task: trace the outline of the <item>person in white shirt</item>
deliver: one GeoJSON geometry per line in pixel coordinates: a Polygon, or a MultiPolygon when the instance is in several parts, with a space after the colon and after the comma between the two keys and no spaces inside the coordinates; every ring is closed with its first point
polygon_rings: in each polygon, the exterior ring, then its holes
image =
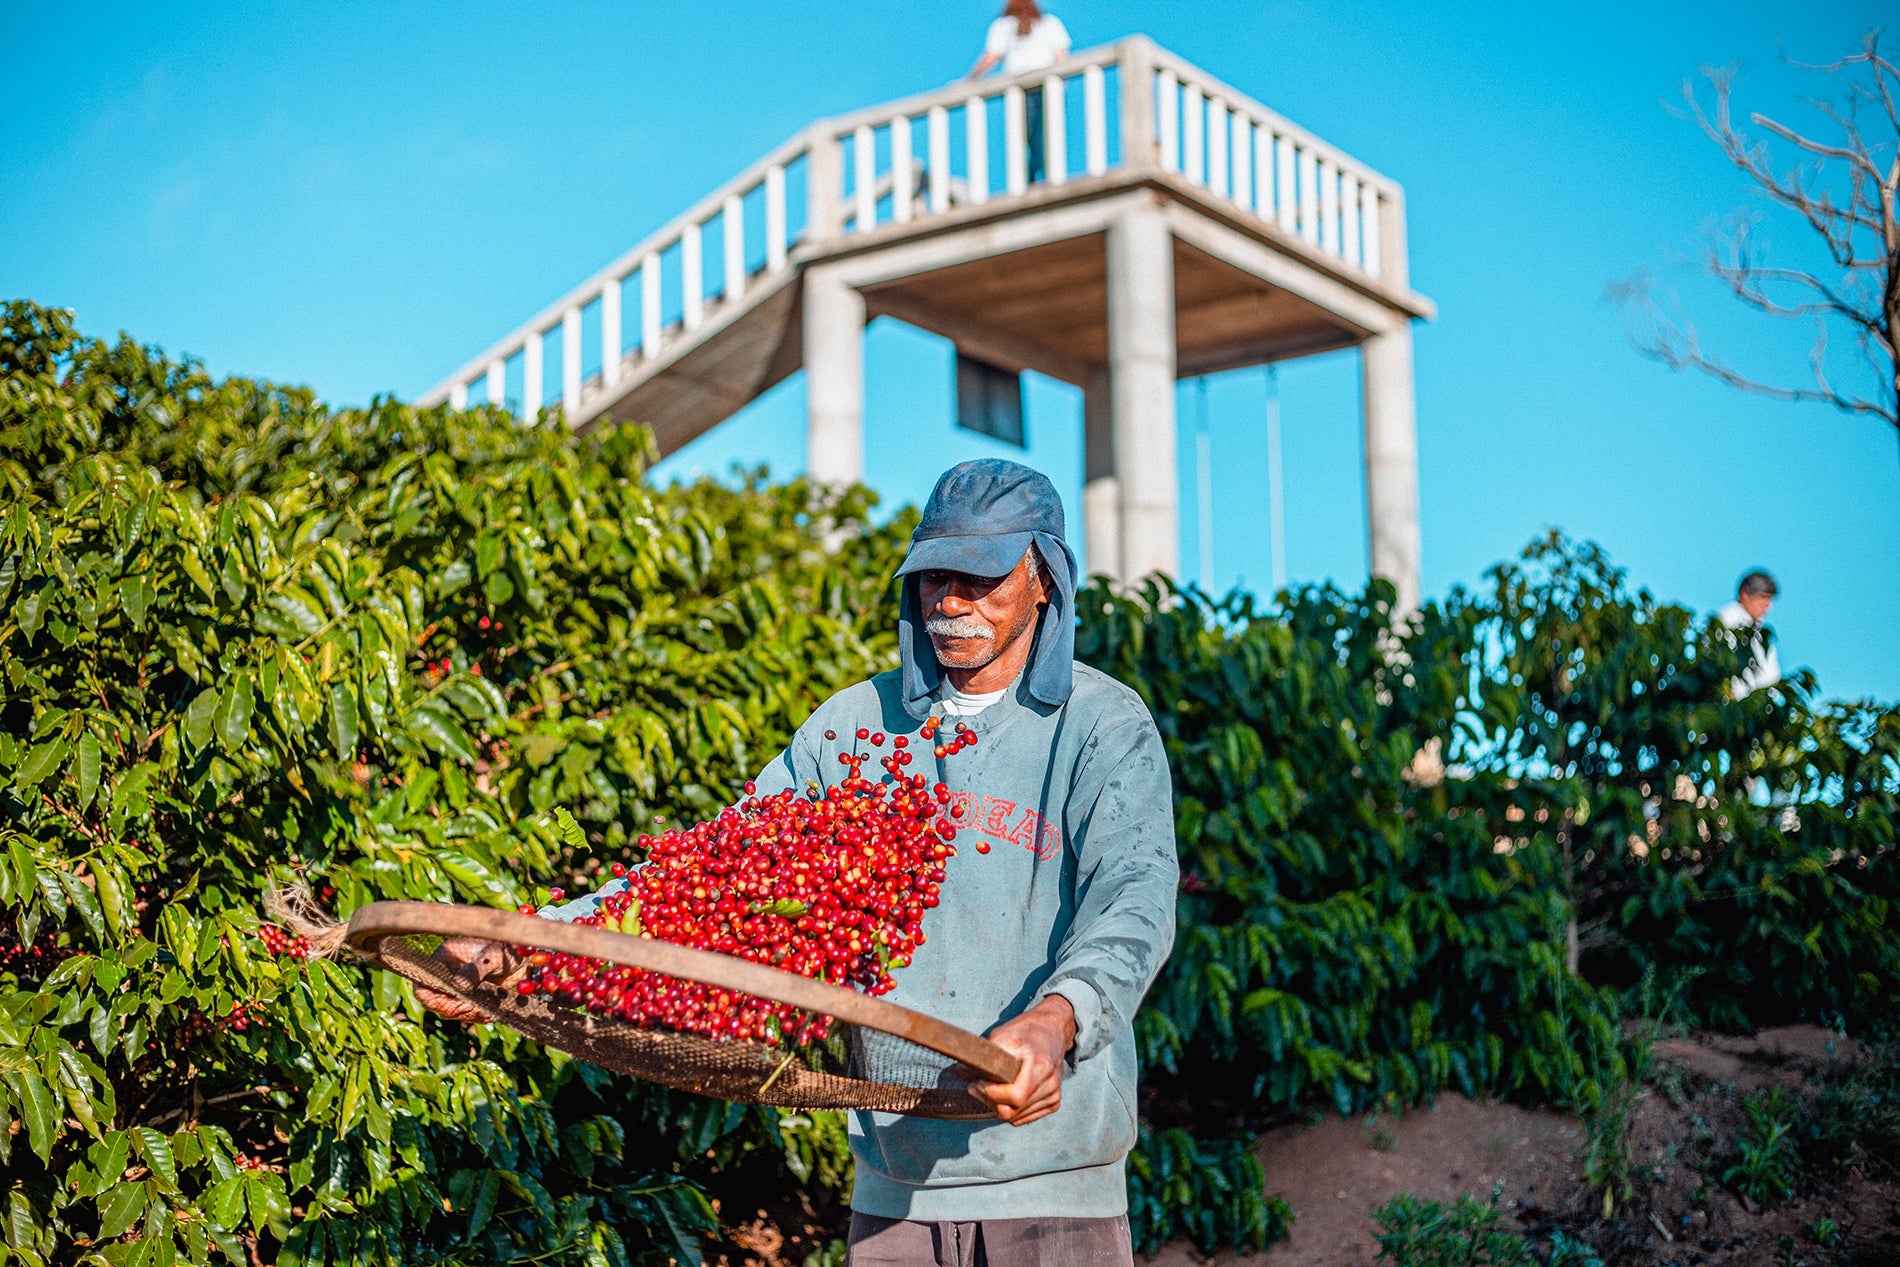
{"type": "Polygon", "coordinates": [[[1777,583],[1769,573],[1757,569],[1746,574],[1739,583],[1737,598],[1718,610],[1717,619],[1725,628],[1747,637],[1753,651],[1747,667],[1731,684],[1731,694],[1738,699],[1780,681],[1781,677],[1776,651],[1770,638],[1764,636],[1764,621],[1778,593],[1777,583]]]}
{"type": "MultiPolygon", "coordinates": [[[[1071,46],[1070,36],[1059,17],[1043,12],[1035,0],[1009,0],[1002,13],[988,28],[983,52],[969,74],[970,80],[982,77],[1000,65],[1005,76],[1047,70],[1066,58],[1071,46]]],[[[1042,90],[1034,87],[1025,92],[1025,121],[1028,181],[1033,184],[1044,178],[1044,138],[1042,90]]]]}

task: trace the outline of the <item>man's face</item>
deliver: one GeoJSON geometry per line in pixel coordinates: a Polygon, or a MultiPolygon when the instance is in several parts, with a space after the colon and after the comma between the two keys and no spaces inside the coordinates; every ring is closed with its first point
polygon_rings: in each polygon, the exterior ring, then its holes
{"type": "Polygon", "coordinates": [[[917,573],[920,607],[939,662],[950,669],[980,669],[1033,633],[1039,605],[1050,598],[1033,565],[1026,557],[1013,571],[1001,577],[983,577],[943,570],[929,570],[917,573]]]}
{"type": "Polygon", "coordinates": [[[1758,623],[1764,620],[1774,601],[1774,595],[1766,593],[1745,591],[1738,595],[1738,601],[1752,620],[1758,623]]]}

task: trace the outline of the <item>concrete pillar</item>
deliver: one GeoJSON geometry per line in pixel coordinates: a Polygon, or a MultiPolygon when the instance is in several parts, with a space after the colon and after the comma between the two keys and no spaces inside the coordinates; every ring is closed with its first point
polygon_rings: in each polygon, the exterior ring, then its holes
{"type": "Polygon", "coordinates": [[[1120,506],[1120,580],[1131,583],[1157,571],[1178,578],[1178,495],[1175,402],[1176,361],[1173,244],[1168,224],[1158,206],[1144,206],[1129,210],[1110,226],[1107,236],[1107,311],[1112,459],[1120,506]]]}
{"type": "Polygon", "coordinates": [[[839,486],[861,481],[863,474],[864,337],[867,310],[862,295],[827,269],[812,269],[803,278],[802,342],[808,413],[807,476],[812,482],[839,486]]]}
{"type": "Polygon", "coordinates": [[[1095,371],[1084,386],[1085,474],[1083,501],[1085,564],[1089,575],[1103,574],[1119,581],[1122,576],[1120,549],[1121,518],[1119,488],[1115,473],[1110,389],[1108,370],[1095,371]]]}
{"type": "Polygon", "coordinates": [[[1387,578],[1396,586],[1400,611],[1405,614],[1417,609],[1421,592],[1421,537],[1419,517],[1416,418],[1411,329],[1408,323],[1371,337],[1361,344],[1370,574],[1387,578]]]}

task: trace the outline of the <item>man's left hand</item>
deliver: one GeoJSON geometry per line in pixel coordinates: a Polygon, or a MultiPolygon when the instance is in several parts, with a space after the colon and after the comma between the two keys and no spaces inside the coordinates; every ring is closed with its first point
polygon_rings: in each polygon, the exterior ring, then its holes
{"type": "Polygon", "coordinates": [[[994,1109],[999,1119],[1019,1127],[1054,1113],[1061,1104],[1061,1071],[1076,1031],[1073,1008],[1064,997],[1052,994],[1018,1016],[996,1027],[987,1036],[990,1041],[1019,1058],[1021,1064],[1016,1077],[1011,1083],[975,1082],[968,1089],[975,1098],[994,1109]]]}

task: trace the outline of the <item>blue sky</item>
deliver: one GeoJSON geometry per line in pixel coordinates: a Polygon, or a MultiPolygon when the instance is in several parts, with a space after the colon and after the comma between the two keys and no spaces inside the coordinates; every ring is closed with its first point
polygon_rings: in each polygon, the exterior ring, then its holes
{"type": "MultiPolygon", "coordinates": [[[[92,333],[128,332],[226,372],[304,383],[340,404],[422,390],[808,121],[931,87],[966,70],[994,5],[966,0],[892,4],[358,4],[36,5],[0,0],[0,292],[73,308],[92,333]]],[[[1750,370],[1800,377],[1807,336],[1748,319],[1677,264],[1713,216],[1757,203],[1711,145],[1663,105],[1701,64],[1741,63],[1741,102],[1780,111],[1809,86],[1776,59],[1835,57],[1891,12],[1882,4],[1624,3],[1578,6],[1281,3],[1073,3],[1055,7],[1083,46],[1140,30],[1406,185],[1413,282],[1441,311],[1417,332],[1425,582],[1429,594],[1478,582],[1486,568],[1552,527],[1602,542],[1640,585],[1702,610],[1723,602],[1746,567],[1772,567],[1784,587],[1774,618],[1785,664],[1811,666],[1829,696],[1900,698],[1900,439],[1879,424],[1741,395],[1640,359],[1629,347],[1605,286],[1646,266],[1680,290],[1711,343],[1750,370]]],[[[1263,370],[1247,370],[1182,388],[1183,566],[1187,579],[1267,588],[1263,370]],[[1204,415],[1214,459],[1213,575],[1199,577],[1193,444],[1204,415]]],[[[1346,352],[1282,366],[1288,575],[1361,584],[1365,557],[1356,361],[1346,352]]],[[[950,427],[950,352],[938,339],[882,321],[869,334],[867,479],[893,500],[920,500],[943,466],[1002,448],[950,427]]],[[[802,387],[796,377],[666,465],[668,475],[761,462],[788,473],[803,467],[802,387]]],[[[1061,383],[1031,381],[1029,460],[1049,471],[1079,510],[1079,398],[1061,383]]],[[[1802,259],[1800,232],[1769,220],[1770,247],[1802,259]]]]}

